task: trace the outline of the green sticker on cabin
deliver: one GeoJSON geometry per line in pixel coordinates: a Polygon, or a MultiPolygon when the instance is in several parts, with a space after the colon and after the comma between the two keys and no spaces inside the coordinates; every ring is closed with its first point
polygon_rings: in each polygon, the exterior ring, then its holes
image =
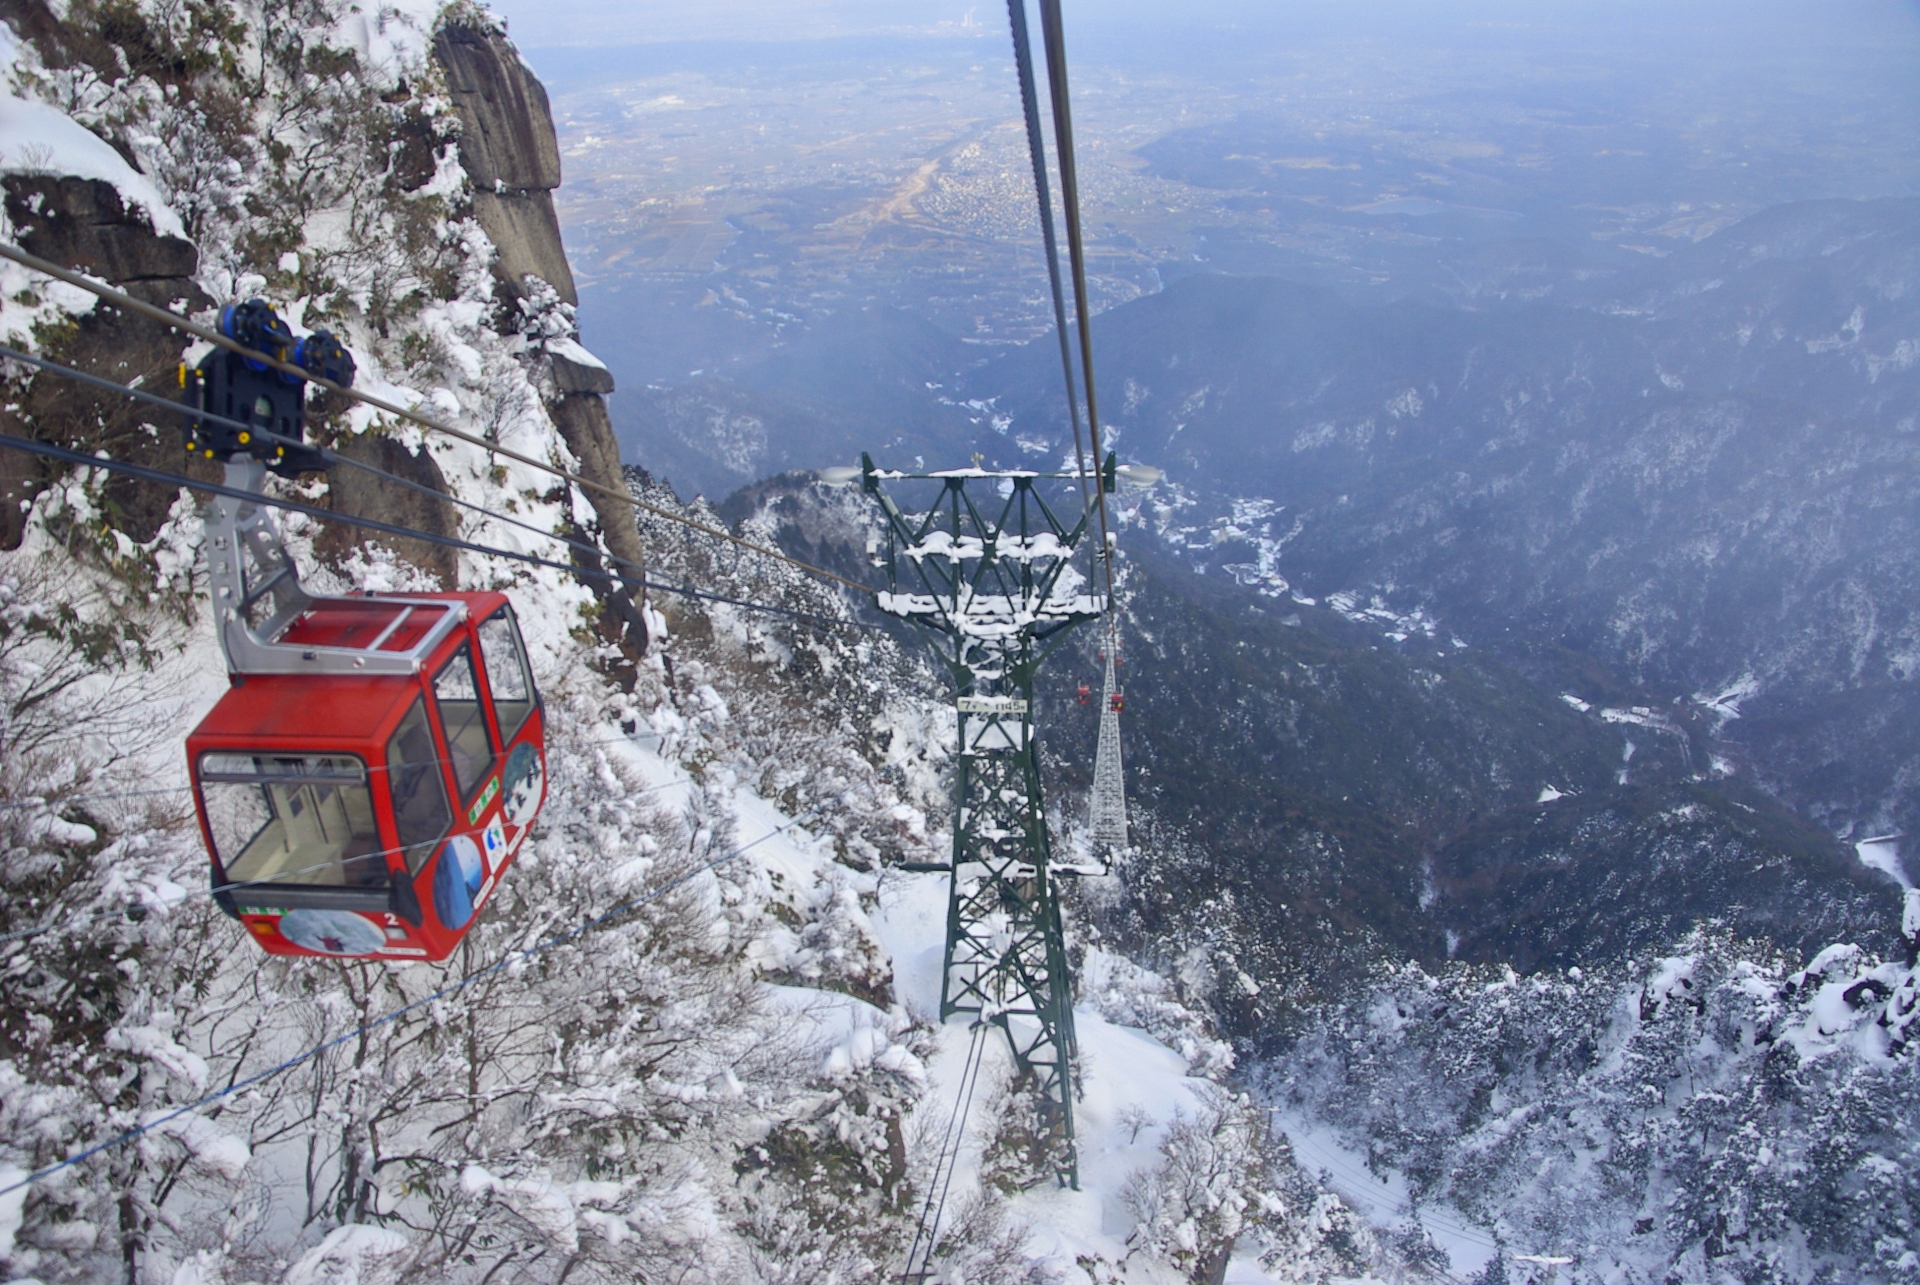
{"type": "Polygon", "coordinates": [[[500,777],[494,776],[470,808],[468,814],[469,825],[477,824],[479,818],[488,806],[499,793],[500,785],[500,777]]]}

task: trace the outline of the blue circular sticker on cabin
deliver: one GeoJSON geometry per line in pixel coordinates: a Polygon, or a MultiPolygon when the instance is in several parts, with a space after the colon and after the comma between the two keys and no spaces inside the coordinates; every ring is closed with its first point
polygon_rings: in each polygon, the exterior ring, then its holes
{"type": "Polygon", "coordinates": [[[290,910],[278,920],[278,928],[283,937],[304,949],[335,956],[349,957],[376,954],[385,944],[385,937],[380,927],[358,914],[348,911],[303,909],[290,910]]]}
{"type": "Polygon", "coordinates": [[[521,742],[511,750],[504,773],[504,799],[503,808],[507,821],[517,827],[525,826],[537,812],[543,792],[544,772],[539,753],[531,742],[521,742]]]}
{"type": "Polygon", "coordinates": [[[440,855],[433,882],[433,897],[436,916],[444,926],[454,929],[464,928],[473,915],[475,899],[479,894],[484,878],[482,862],[478,846],[469,835],[457,835],[446,844],[440,855]]]}

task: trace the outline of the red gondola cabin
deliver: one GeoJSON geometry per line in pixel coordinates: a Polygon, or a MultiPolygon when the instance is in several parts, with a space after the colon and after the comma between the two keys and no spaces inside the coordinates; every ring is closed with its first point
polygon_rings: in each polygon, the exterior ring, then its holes
{"type": "Polygon", "coordinates": [[[500,592],[310,599],[273,643],[309,658],[366,656],[368,673],[243,673],[188,738],[190,770],[217,898],[270,954],[441,960],[458,944],[519,850],[544,800],[543,712],[511,606],[500,592]]]}

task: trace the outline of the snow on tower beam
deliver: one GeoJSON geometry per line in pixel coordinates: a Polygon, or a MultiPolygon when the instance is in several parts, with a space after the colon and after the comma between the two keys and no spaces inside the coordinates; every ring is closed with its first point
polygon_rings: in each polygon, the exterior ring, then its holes
{"type": "MultiPolygon", "coordinates": [[[[955,816],[942,990],[942,1017],[970,1011],[1003,1028],[1018,1068],[1040,1101],[1039,1129],[1061,1181],[1078,1186],[1072,1110],[1075,1045],[1071,992],[1034,736],[1032,679],[1068,628],[1100,617],[1105,601],[1087,593],[1070,557],[1087,528],[1087,510],[1068,528],[1049,504],[1036,483],[1075,480],[1077,475],[967,469],[915,475],[881,471],[863,454],[862,487],[879,505],[886,521],[888,590],[877,597],[880,609],[930,630],[955,687],[960,752],[954,794],[955,816]],[[894,480],[938,486],[926,510],[904,513],[881,484],[894,480]]],[[[1109,456],[1100,483],[1112,490],[1115,464],[1109,456]]]]}

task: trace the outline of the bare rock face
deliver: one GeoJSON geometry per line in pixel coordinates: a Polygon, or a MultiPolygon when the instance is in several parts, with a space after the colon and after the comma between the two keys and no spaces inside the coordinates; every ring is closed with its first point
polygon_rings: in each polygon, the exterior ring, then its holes
{"type": "Polygon", "coordinates": [[[197,268],[197,251],[190,242],[175,236],[156,236],[146,217],[128,210],[115,186],[100,179],[16,174],[5,178],[7,212],[19,234],[22,247],[41,257],[99,276],[124,288],[135,282],[188,282],[197,268]]]}
{"type": "Polygon", "coordinates": [[[507,192],[476,191],[473,196],[474,215],[499,252],[493,269],[510,293],[518,297],[531,293],[526,279],[530,276],[546,281],[567,303],[578,303],[577,291],[564,250],[551,194],[545,191],[507,192]]]}
{"type": "MultiPolygon", "coordinates": [[[[447,24],[435,36],[434,53],[445,74],[462,126],[459,156],[473,184],[473,214],[497,249],[496,277],[512,298],[529,298],[536,289],[530,277],[546,283],[569,305],[579,302],[550,193],[561,183],[560,155],[546,92],[499,29],[447,24]]],[[[585,477],[604,490],[587,489],[606,548],[619,563],[611,568],[582,567],[582,573],[603,601],[608,637],[637,658],[649,640],[644,617],[636,604],[644,600],[643,553],[633,509],[617,497],[629,494],[604,396],[615,389],[606,368],[550,353],[554,393],[547,406],[585,477]]]]}
{"type": "MultiPolygon", "coordinates": [[[[611,476],[622,495],[627,492],[616,441],[604,400],[598,393],[565,394],[549,405],[549,411],[577,461],[582,475],[596,481],[611,476]]],[[[613,568],[624,589],[637,599],[644,597],[639,568],[643,566],[643,551],[633,508],[606,495],[589,491],[587,496],[599,521],[608,550],[625,565],[613,568]]]]}
{"type": "MultiPolygon", "coordinates": [[[[444,497],[447,489],[443,474],[429,452],[413,453],[395,439],[380,433],[347,434],[332,444],[338,454],[424,486],[440,494],[430,495],[352,467],[336,467],[329,476],[328,507],[341,515],[370,518],[456,539],[460,534],[454,506],[444,497]]],[[[458,588],[458,562],[455,550],[427,541],[400,537],[376,536],[343,525],[327,524],[321,535],[322,550],[340,556],[359,538],[376,538],[407,560],[435,574],[445,589],[458,588]]]]}
{"type": "MultiPolygon", "coordinates": [[[[98,276],[130,295],[161,307],[199,309],[212,302],[191,279],[198,263],[196,247],[181,238],[157,235],[143,213],[128,210],[116,187],[104,181],[57,175],[11,174],[0,179],[6,213],[23,248],[45,259],[98,276]]],[[[163,413],[41,373],[0,419],[0,430],[86,451],[107,450],[112,456],[145,466],[177,471],[183,460],[177,422],[163,413]]],[[[167,327],[101,304],[78,320],[70,333],[42,336],[43,355],[108,379],[163,390],[175,387],[184,338],[167,327]]],[[[0,549],[17,548],[24,531],[25,508],[64,467],[6,451],[0,458],[0,549]]],[[[153,483],[119,478],[108,486],[109,521],[135,541],[151,540],[178,498],[176,490],[153,483]]]]}
{"type": "Polygon", "coordinates": [[[461,161],[474,186],[474,214],[500,254],[494,271],[516,298],[528,294],[527,275],[545,280],[570,304],[579,300],[564,250],[550,192],[561,183],[560,157],[546,91],[500,32],[448,24],[435,36],[434,53],[443,69],[463,127],[459,148],[461,161]]]}
{"type": "Polygon", "coordinates": [[[461,162],[477,188],[496,188],[553,190],[561,184],[561,162],[547,94],[501,34],[448,25],[436,37],[434,49],[466,129],[460,144],[461,162]]]}
{"type": "Polygon", "coordinates": [[[613,376],[604,365],[573,360],[562,351],[551,351],[550,356],[556,390],[562,394],[607,394],[615,391],[613,376]]]}

